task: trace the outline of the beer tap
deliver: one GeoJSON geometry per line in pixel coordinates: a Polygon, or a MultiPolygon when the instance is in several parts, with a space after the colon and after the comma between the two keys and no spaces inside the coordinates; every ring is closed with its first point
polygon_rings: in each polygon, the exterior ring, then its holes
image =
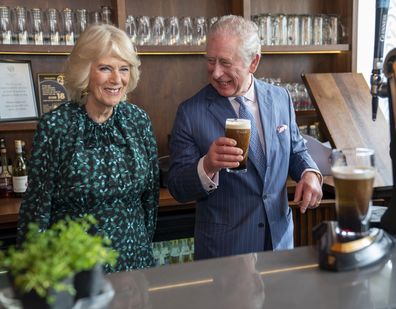
{"type": "Polygon", "coordinates": [[[387,55],[383,63],[383,55],[386,26],[389,4],[389,0],[376,0],[375,40],[373,68],[371,78],[372,110],[372,120],[375,121],[378,107],[378,101],[379,97],[388,98],[389,104],[390,145],[390,155],[392,163],[393,183],[391,198],[387,209],[381,218],[381,227],[390,234],[396,235],[396,129],[395,125],[396,97],[396,49],[391,50],[387,55]],[[384,72],[386,79],[382,77],[384,72]]]}
{"type": "Polygon", "coordinates": [[[372,120],[375,121],[377,113],[379,97],[387,97],[387,88],[385,83],[383,79],[382,69],[383,65],[383,53],[385,36],[387,19],[389,4],[389,0],[376,0],[375,38],[374,55],[373,68],[370,80],[371,85],[372,103],[372,120]]]}

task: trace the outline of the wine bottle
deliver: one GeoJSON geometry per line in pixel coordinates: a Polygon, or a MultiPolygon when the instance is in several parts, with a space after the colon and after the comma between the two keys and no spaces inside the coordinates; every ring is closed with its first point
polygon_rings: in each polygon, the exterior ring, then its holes
{"type": "Polygon", "coordinates": [[[14,194],[17,197],[22,197],[25,192],[27,188],[28,180],[27,170],[25,161],[23,157],[22,150],[21,140],[15,140],[15,147],[16,157],[14,161],[13,168],[13,175],[12,179],[14,194]]]}
{"type": "Polygon", "coordinates": [[[2,171],[0,174],[0,197],[10,197],[13,195],[12,178],[11,174],[8,169],[7,153],[8,152],[6,151],[4,139],[1,144],[0,152],[1,156],[1,161],[2,171]]]}

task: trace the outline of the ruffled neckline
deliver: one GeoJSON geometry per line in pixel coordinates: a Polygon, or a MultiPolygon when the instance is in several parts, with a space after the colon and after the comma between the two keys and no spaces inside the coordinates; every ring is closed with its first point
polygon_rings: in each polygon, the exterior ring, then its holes
{"type": "Polygon", "coordinates": [[[84,124],[84,143],[86,147],[90,148],[99,147],[105,145],[125,145],[126,143],[125,139],[122,135],[120,129],[119,120],[119,104],[113,108],[113,113],[106,121],[102,123],[98,123],[91,119],[88,114],[84,106],[81,106],[80,111],[84,124]]]}

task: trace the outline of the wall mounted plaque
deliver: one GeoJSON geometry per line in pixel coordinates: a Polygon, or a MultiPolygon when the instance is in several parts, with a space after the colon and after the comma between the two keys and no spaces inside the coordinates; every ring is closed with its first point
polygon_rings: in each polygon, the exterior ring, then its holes
{"type": "Polygon", "coordinates": [[[35,92],[30,61],[26,60],[7,60],[1,59],[0,64],[0,122],[11,121],[17,121],[37,119],[38,117],[38,108],[36,100],[35,92]]]}
{"type": "Polygon", "coordinates": [[[39,97],[41,114],[46,113],[56,108],[63,103],[69,100],[69,97],[66,90],[64,86],[64,75],[61,73],[38,73],[38,81],[39,97]]]}

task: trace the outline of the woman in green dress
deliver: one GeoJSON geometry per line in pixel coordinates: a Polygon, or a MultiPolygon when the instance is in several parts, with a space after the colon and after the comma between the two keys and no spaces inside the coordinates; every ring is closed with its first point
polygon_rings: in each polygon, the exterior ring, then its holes
{"type": "Polygon", "coordinates": [[[28,188],[21,206],[18,227],[18,242],[22,242],[29,222],[37,222],[43,231],[58,220],[67,216],[74,218],[81,217],[85,214],[91,214],[97,219],[96,232],[111,239],[113,248],[120,254],[115,267],[105,266],[107,272],[121,271],[147,267],[154,265],[151,244],[155,230],[159,193],[159,177],[156,142],[149,117],[144,111],[135,105],[125,102],[126,95],[135,88],[139,79],[139,61],[134,47],[125,32],[113,26],[107,25],[95,25],[88,28],[80,37],[65,64],[65,82],[71,101],[44,115],[39,122],[33,143],[33,148],[29,168],[29,179],[28,188]]]}

